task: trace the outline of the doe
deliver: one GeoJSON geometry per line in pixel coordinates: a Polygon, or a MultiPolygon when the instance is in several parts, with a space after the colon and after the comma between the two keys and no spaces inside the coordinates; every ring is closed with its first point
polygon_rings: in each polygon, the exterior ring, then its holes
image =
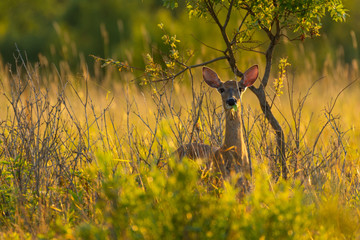
{"type": "Polygon", "coordinates": [[[231,80],[224,82],[221,81],[217,73],[213,70],[207,67],[203,67],[203,80],[211,87],[217,89],[222,98],[223,107],[225,111],[225,119],[226,123],[224,140],[223,145],[217,148],[206,144],[194,143],[186,144],[179,147],[176,152],[180,159],[185,156],[191,159],[196,159],[200,158],[205,159],[213,166],[215,172],[220,174],[221,181],[225,179],[229,180],[235,175],[238,179],[235,185],[240,188],[240,194],[242,195],[249,190],[250,166],[249,158],[247,148],[244,140],[241,110],[241,97],[245,90],[255,82],[258,76],[258,66],[254,65],[247,70],[240,81],[231,80]]]}

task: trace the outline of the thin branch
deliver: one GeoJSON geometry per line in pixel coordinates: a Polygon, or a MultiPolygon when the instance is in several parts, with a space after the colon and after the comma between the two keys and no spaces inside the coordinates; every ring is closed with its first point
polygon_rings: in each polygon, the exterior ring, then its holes
{"type": "Polygon", "coordinates": [[[242,20],[242,21],[239,26],[236,33],[233,38],[231,42],[231,46],[232,45],[236,43],[236,38],[239,34],[244,23],[246,19],[249,15],[249,12],[246,12],[246,14],[242,20]]]}
{"type": "Polygon", "coordinates": [[[190,70],[190,69],[202,66],[204,66],[211,63],[222,60],[227,59],[227,57],[225,56],[221,56],[208,61],[193,65],[187,66],[183,69],[177,73],[165,78],[154,80],[150,82],[160,82],[167,81],[171,79],[173,79],[182,74],[188,70],[190,70]]]}
{"type": "Polygon", "coordinates": [[[226,28],[230,19],[231,14],[234,1],[235,0],[231,0],[227,15],[224,25],[223,24],[223,29],[227,29],[226,28]]]}
{"type": "MultiPolygon", "coordinates": [[[[236,45],[235,49],[245,50],[244,51],[257,53],[262,55],[266,55],[266,52],[258,51],[260,50],[254,50],[256,49],[265,44],[259,44],[253,47],[237,46],[236,45]]],[[[253,42],[245,42],[248,43],[255,43],[253,42]]]]}
{"type": "Polygon", "coordinates": [[[206,7],[211,16],[220,29],[224,29],[223,28],[222,24],[221,24],[219,19],[216,14],[212,4],[211,5],[211,1],[207,0],[205,0],[206,7]]]}
{"type": "Polygon", "coordinates": [[[291,38],[287,35],[282,33],[281,32],[280,37],[285,37],[287,40],[292,42],[293,41],[301,41],[302,39],[302,35],[299,35],[293,38],[291,38]]]}
{"type": "Polygon", "coordinates": [[[242,77],[243,75],[243,73],[237,69],[236,62],[233,50],[232,49],[232,44],[231,44],[226,32],[226,24],[224,28],[222,24],[221,24],[216,13],[215,12],[213,7],[209,0],[205,0],[206,6],[208,11],[215,22],[218,26],[222,35],[224,41],[227,47],[226,51],[224,52],[227,59],[232,70],[236,76],[242,77]]]}
{"type": "Polygon", "coordinates": [[[267,33],[267,34],[270,40],[270,42],[267,50],[265,55],[266,59],[266,63],[265,72],[263,76],[263,78],[261,82],[260,88],[264,88],[267,86],[270,74],[272,63],[273,52],[276,45],[279,41],[280,37],[280,24],[278,20],[276,20],[276,32],[274,36],[271,31],[269,29],[265,28],[262,29],[267,33]]]}
{"type": "Polygon", "coordinates": [[[211,46],[205,43],[197,38],[192,34],[191,35],[195,40],[199,42],[203,45],[215,51],[219,52],[224,53],[224,51],[211,46]]]}
{"type": "Polygon", "coordinates": [[[327,112],[331,113],[333,110],[337,101],[337,100],[342,93],[348,88],[360,79],[358,78],[356,79],[348,84],[348,85],[343,88],[337,95],[332,106],[331,106],[329,111],[327,112]]]}
{"type": "MultiPolygon", "coordinates": [[[[273,35],[271,31],[272,30],[270,30],[266,27],[264,26],[260,20],[260,18],[257,22],[262,30],[267,34],[270,39],[272,39],[273,35]]],[[[247,6],[242,8],[242,9],[246,10],[248,13],[255,17],[256,17],[256,15],[251,9],[251,7],[246,4],[243,5],[247,6]]]]}
{"type": "MultiPolygon", "coordinates": [[[[331,119],[327,118],[328,120],[323,126],[319,132],[314,142],[312,150],[312,154],[311,159],[313,159],[315,154],[315,149],[318,142],[324,130],[329,123],[330,125],[332,120],[333,122],[334,118],[331,119]]],[[[341,94],[343,92],[349,87],[357,81],[358,81],[359,78],[357,78],[357,79],[353,81],[343,88],[337,95],[334,101],[334,102],[328,111],[327,110],[325,115],[326,117],[331,115],[336,103],[338,98],[341,94]]]]}

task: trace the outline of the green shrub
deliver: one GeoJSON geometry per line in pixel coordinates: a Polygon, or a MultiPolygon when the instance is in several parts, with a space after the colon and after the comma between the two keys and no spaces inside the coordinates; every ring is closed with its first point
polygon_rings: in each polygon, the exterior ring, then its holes
{"type": "MultiPolygon", "coordinates": [[[[285,182],[274,183],[261,166],[255,175],[255,186],[253,192],[243,200],[239,202],[236,198],[236,191],[229,183],[225,183],[224,191],[219,195],[209,191],[199,178],[197,169],[192,161],[185,161],[174,165],[172,174],[168,176],[160,170],[155,168],[135,174],[129,174],[119,171],[112,174],[104,174],[96,206],[96,217],[94,221],[85,223],[77,228],[77,235],[83,239],[211,239],[308,239],[314,237],[327,237],[336,236],[340,238],[355,236],[357,229],[354,224],[359,220],[339,207],[331,211],[333,205],[323,201],[318,205],[308,200],[303,188],[296,184],[285,182]]],[[[104,169],[99,172],[108,172],[104,169]]]]}

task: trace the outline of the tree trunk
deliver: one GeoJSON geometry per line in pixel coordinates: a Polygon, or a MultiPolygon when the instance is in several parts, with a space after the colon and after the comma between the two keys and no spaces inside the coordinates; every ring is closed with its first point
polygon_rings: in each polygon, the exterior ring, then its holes
{"type": "Polygon", "coordinates": [[[278,159],[276,159],[275,163],[277,170],[275,174],[277,179],[280,177],[280,164],[281,166],[281,171],[283,179],[287,180],[287,170],[285,154],[285,142],[284,133],[281,126],[276,119],[271,110],[270,106],[266,100],[265,92],[264,92],[263,88],[259,88],[251,87],[252,92],[256,95],[259,101],[260,105],[261,108],[266,118],[275,132],[276,135],[277,149],[279,155],[278,159]],[[280,162],[278,160],[279,158],[280,162]]]}

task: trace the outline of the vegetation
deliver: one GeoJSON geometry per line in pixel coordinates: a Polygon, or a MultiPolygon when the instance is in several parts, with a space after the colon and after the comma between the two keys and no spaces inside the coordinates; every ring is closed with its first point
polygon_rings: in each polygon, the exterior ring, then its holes
{"type": "MultiPolygon", "coordinates": [[[[346,16],[346,11],[343,7],[341,1],[309,1],[305,4],[301,2],[275,1],[218,1],[205,0],[203,1],[187,1],[187,7],[189,10],[189,16],[205,17],[209,15],[218,27],[226,47],[222,52],[229,64],[231,69],[235,75],[241,78],[243,74],[238,68],[235,54],[240,50],[240,53],[254,51],[264,55],[265,61],[265,67],[259,88],[250,87],[251,91],[255,94],[259,101],[262,110],[274,131],[276,135],[278,156],[275,160],[275,166],[281,165],[281,173],[283,178],[287,180],[288,170],[285,157],[285,142],[284,133],[280,125],[272,112],[271,107],[268,102],[265,91],[269,81],[270,72],[272,67],[275,48],[283,38],[294,40],[299,39],[303,40],[307,37],[319,36],[319,30],[321,27],[321,20],[327,11],[330,13],[331,18],[335,21],[344,21],[346,16]],[[234,34],[229,37],[227,28],[230,22],[235,20],[240,22],[239,26],[234,30],[234,34]],[[258,40],[253,36],[259,31],[267,36],[266,40],[258,40]],[[225,18],[221,21],[221,16],[224,11],[225,18]],[[264,44],[266,48],[263,51],[264,44]]],[[[278,92],[282,84],[282,75],[286,73],[285,69],[288,64],[282,58],[280,68],[280,75],[275,84],[276,91],[278,92]]],[[[177,1],[168,0],[164,3],[173,7],[177,6],[177,1]]],[[[276,174],[280,175],[279,169],[276,174]]]]}
{"type": "MultiPolygon", "coordinates": [[[[215,189],[209,187],[209,173],[202,170],[202,163],[186,160],[178,163],[171,153],[183,142],[195,141],[221,145],[223,134],[223,117],[219,99],[202,84],[200,71],[191,68],[174,81],[171,75],[178,73],[174,65],[195,53],[183,46],[185,41],[166,25],[159,22],[157,51],[145,56],[144,75],[132,66],[137,66],[131,61],[106,60],[105,64],[116,65],[101,69],[99,62],[87,63],[78,51],[76,58],[65,58],[53,65],[50,57],[41,56],[36,64],[28,61],[24,52],[17,50],[13,61],[0,64],[0,78],[2,87],[0,120],[0,239],[181,239],[357,239],[360,235],[359,191],[360,185],[359,166],[360,124],[358,120],[359,82],[352,82],[359,76],[358,61],[355,57],[349,66],[341,52],[320,66],[314,67],[316,61],[300,50],[289,48],[289,57],[278,61],[269,77],[267,101],[284,132],[285,159],[289,169],[288,180],[277,179],[274,163],[277,156],[276,137],[251,91],[244,94],[244,116],[247,140],[253,165],[253,191],[240,201],[236,198],[237,190],[232,182],[226,182],[223,188],[215,189]],[[299,59],[304,63],[301,72],[297,68],[299,59]],[[118,72],[118,67],[131,70],[118,72]]],[[[202,45],[203,52],[188,62],[186,66],[195,65],[217,57],[202,45]]],[[[245,58],[237,61],[240,69],[257,62],[264,68],[267,63],[249,52],[254,59],[245,58]]],[[[226,62],[217,62],[210,66],[232,79],[226,62]]],[[[293,42],[284,42],[285,49],[293,42]]],[[[71,46],[64,42],[63,49],[71,46]]],[[[214,45],[219,44],[214,37],[214,45]]]]}

